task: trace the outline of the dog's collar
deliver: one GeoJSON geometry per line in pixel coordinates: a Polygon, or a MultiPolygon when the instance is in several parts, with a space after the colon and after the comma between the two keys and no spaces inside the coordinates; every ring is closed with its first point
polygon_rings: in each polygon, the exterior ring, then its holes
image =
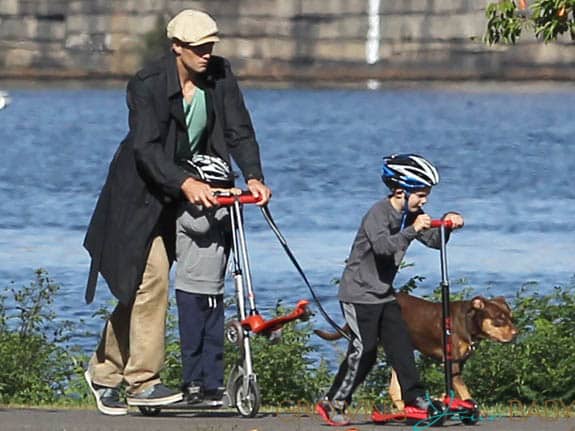
{"type": "Polygon", "coordinates": [[[477,312],[473,307],[470,307],[466,313],[465,316],[467,330],[469,335],[466,341],[469,347],[463,356],[456,362],[462,362],[466,361],[471,354],[476,350],[482,338],[481,335],[482,333],[475,320],[475,316],[477,312]]]}

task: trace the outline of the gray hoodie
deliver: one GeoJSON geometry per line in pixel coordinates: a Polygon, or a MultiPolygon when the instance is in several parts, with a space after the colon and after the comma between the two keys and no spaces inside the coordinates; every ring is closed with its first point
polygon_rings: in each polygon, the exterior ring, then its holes
{"type": "MultiPolygon", "coordinates": [[[[392,284],[400,265],[412,240],[417,239],[428,247],[440,248],[440,231],[436,227],[417,233],[412,225],[416,217],[424,212],[409,213],[406,222],[406,227],[400,231],[402,213],[393,208],[388,197],[374,204],[364,217],[351,249],[340,284],[338,298],[342,302],[367,304],[372,303],[384,303],[394,300],[392,284]]],[[[446,240],[449,236],[449,231],[446,231],[446,240]]]]}
{"type": "Polygon", "coordinates": [[[224,280],[229,252],[230,235],[229,226],[229,208],[219,207],[208,209],[188,203],[181,206],[176,223],[176,256],[177,264],[176,269],[175,288],[186,292],[213,295],[220,295],[224,293],[224,280]]]}

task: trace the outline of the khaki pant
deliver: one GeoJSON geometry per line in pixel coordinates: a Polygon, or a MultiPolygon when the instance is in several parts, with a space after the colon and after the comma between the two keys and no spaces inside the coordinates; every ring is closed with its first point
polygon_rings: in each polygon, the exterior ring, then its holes
{"type": "Polygon", "coordinates": [[[157,236],[152,243],[142,280],[131,308],[118,303],[106,324],[98,348],[90,360],[89,371],[93,382],[99,385],[110,387],[118,387],[124,380],[127,384],[129,392],[136,393],[160,382],[159,373],[164,361],[165,353],[165,322],[168,303],[169,275],[170,265],[162,236],[157,236]]]}

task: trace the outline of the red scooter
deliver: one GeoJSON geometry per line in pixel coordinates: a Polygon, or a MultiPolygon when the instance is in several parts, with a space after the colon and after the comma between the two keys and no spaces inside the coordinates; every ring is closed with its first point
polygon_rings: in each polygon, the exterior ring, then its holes
{"type": "Polygon", "coordinates": [[[419,422],[434,426],[442,426],[446,420],[457,416],[464,425],[474,425],[479,421],[480,413],[477,403],[472,400],[462,400],[453,396],[452,375],[452,343],[451,339],[452,325],[450,306],[450,294],[447,267],[446,238],[445,230],[452,227],[451,221],[432,220],[431,226],[440,229],[441,247],[440,246],[441,280],[443,343],[445,395],[441,401],[434,400],[427,411],[407,406],[403,411],[386,413],[375,409],[371,417],[373,422],[381,424],[392,422],[419,422]]]}

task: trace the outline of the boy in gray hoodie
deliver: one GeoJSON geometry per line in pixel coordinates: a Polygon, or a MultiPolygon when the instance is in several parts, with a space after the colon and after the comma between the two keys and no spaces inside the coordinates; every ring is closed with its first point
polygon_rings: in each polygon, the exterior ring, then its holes
{"type": "MultiPolygon", "coordinates": [[[[440,248],[440,229],[431,228],[431,218],[422,209],[433,186],[439,182],[439,176],[434,166],[422,157],[414,154],[385,156],[383,164],[382,179],[392,192],[387,198],[375,203],[364,217],[355,239],[340,283],[338,296],[346,321],[350,328],[352,336],[346,357],[341,364],[333,383],[323,400],[317,404],[316,410],[329,425],[342,426],[350,423],[345,409],[351,402],[353,392],[364,380],[376,361],[378,343],[382,343],[389,362],[397,373],[405,404],[426,410],[429,406],[415,364],[412,344],[398,304],[394,296],[393,281],[409,245],[415,239],[432,248],[440,248]]],[[[463,226],[463,216],[450,211],[442,219],[451,221],[453,230],[463,226]]]]}
{"type": "Polygon", "coordinates": [[[175,285],[178,311],[182,360],[183,387],[188,403],[192,404],[204,401],[215,404],[221,401],[224,390],[223,384],[224,366],[223,360],[224,328],[224,279],[230,247],[229,210],[225,207],[214,207],[207,209],[187,202],[181,207],[176,224],[176,257],[177,261],[175,285]]]}
{"type": "MultiPolygon", "coordinates": [[[[224,350],[224,278],[232,240],[229,208],[182,201],[179,207],[176,223],[176,265],[175,284],[182,360],[183,392],[189,404],[205,403],[216,406],[222,404],[224,368],[223,356],[224,350]]],[[[199,154],[195,154],[191,159],[181,161],[185,169],[192,175],[208,185],[211,194],[223,188],[234,195],[242,191],[233,187],[233,175],[228,164],[218,157],[199,154]]]]}

